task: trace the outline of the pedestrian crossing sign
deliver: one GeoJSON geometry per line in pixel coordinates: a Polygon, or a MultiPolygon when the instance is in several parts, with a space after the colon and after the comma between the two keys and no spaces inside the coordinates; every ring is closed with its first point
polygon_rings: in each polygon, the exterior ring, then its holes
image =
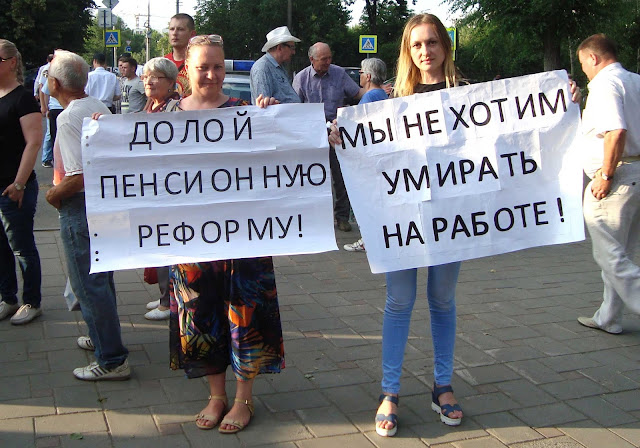
{"type": "Polygon", "coordinates": [[[120,41],[120,30],[105,30],[104,37],[105,46],[109,48],[119,47],[121,46],[120,41]]]}
{"type": "Polygon", "coordinates": [[[454,27],[453,27],[446,28],[452,43],[452,53],[453,59],[455,62],[455,56],[457,48],[457,29],[454,27]]]}
{"type": "Polygon", "coordinates": [[[359,35],[359,53],[377,53],[377,35],[359,35]]]}

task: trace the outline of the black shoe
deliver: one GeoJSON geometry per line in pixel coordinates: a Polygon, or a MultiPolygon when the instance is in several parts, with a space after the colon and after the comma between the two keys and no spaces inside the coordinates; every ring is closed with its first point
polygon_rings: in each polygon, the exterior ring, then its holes
{"type": "Polygon", "coordinates": [[[44,161],[43,163],[42,161],[42,166],[48,168],[52,168],[53,166],[53,165],[52,161],[44,161]]]}

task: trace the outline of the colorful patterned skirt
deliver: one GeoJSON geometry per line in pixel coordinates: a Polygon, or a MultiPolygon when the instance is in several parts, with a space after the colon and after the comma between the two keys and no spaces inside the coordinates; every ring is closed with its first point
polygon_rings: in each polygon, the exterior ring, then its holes
{"type": "Polygon", "coordinates": [[[171,267],[170,313],[170,366],[173,370],[182,368],[190,379],[225,372],[230,363],[238,380],[246,381],[254,378],[259,373],[278,373],[284,366],[284,350],[273,263],[271,257],[238,259],[175,265],[171,267]]]}

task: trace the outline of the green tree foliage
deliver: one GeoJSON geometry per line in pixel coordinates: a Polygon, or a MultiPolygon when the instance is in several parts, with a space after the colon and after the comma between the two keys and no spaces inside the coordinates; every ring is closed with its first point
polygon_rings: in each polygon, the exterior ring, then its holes
{"type": "MultiPolygon", "coordinates": [[[[122,19],[114,15],[115,28],[120,30],[120,34],[121,46],[117,48],[116,53],[117,57],[121,56],[125,51],[126,42],[130,40],[131,54],[140,65],[146,63],[146,46],[144,34],[135,34],[134,31],[127,26],[122,19]]],[[[104,29],[102,25],[97,23],[97,20],[93,17],[91,25],[87,31],[87,35],[85,48],[81,55],[90,63],[95,53],[100,52],[107,54],[107,66],[113,66],[113,49],[107,48],[105,53],[104,39],[104,29]]],[[[162,56],[168,52],[169,45],[167,37],[153,29],[150,41],[150,58],[162,56]]]]}
{"type": "MultiPolygon", "coordinates": [[[[256,59],[262,56],[261,49],[266,40],[266,33],[279,26],[287,25],[287,0],[263,0],[258,2],[253,0],[199,0],[195,18],[198,34],[215,33],[224,37],[225,57],[231,59],[256,59]]],[[[343,65],[354,59],[354,51],[357,55],[357,40],[347,48],[349,35],[348,30],[349,13],[341,0],[296,0],[293,4],[291,33],[303,41],[297,45],[297,53],[291,64],[294,69],[300,69],[308,65],[307,49],[318,40],[328,43],[333,49],[335,63],[343,65]]]]}
{"type": "MultiPolygon", "coordinates": [[[[409,8],[409,4],[415,4],[415,1],[408,2],[404,0],[367,0],[359,25],[356,28],[357,34],[374,34],[378,36],[378,52],[374,56],[383,60],[387,65],[389,78],[393,75],[397,61],[400,42],[405,23],[413,13],[409,8]],[[375,19],[375,23],[373,22],[371,14],[374,14],[375,19]]],[[[360,55],[361,58],[366,55],[360,55]]]]}
{"type": "Polygon", "coordinates": [[[597,32],[603,32],[613,38],[618,45],[618,58],[627,69],[640,72],[640,0],[627,0],[618,2],[615,12],[614,20],[603,22],[599,28],[590,30],[576,42],[576,46],[582,38],[597,32]]]}
{"type": "Polygon", "coordinates": [[[456,64],[460,69],[465,77],[475,82],[488,81],[498,75],[502,77],[510,77],[543,71],[543,57],[542,48],[524,34],[515,30],[506,31],[495,23],[477,19],[479,14],[477,11],[458,21],[456,25],[458,37],[458,43],[456,53],[456,64]]]}
{"type": "Polygon", "coordinates": [[[602,32],[613,38],[619,45],[619,59],[628,69],[637,70],[640,44],[639,0],[568,0],[564,1],[538,0],[447,0],[452,11],[463,11],[465,15],[456,23],[459,38],[456,63],[469,78],[481,81],[489,80],[498,74],[504,77],[528,74],[553,69],[564,68],[574,75],[581,85],[587,83],[575,55],[576,48],[583,39],[593,34],[602,32]]]}
{"type": "Polygon", "coordinates": [[[518,34],[531,40],[535,48],[542,49],[544,70],[563,68],[562,45],[570,39],[585,34],[585,30],[592,29],[613,18],[613,12],[621,0],[448,0],[452,11],[467,13],[467,25],[482,27],[485,22],[490,22],[498,32],[505,34],[511,33],[518,34]]]}
{"type": "Polygon", "coordinates": [[[47,55],[57,48],[62,48],[77,52],[82,52],[84,44],[84,38],[91,23],[91,17],[89,9],[95,7],[93,0],[0,0],[0,36],[15,43],[23,56],[24,62],[27,67],[41,65],[46,62],[47,55]]]}

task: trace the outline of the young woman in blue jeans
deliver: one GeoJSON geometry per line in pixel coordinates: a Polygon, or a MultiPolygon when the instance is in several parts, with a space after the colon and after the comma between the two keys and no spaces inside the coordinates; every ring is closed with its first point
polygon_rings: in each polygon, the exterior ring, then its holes
{"type": "MultiPolygon", "coordinates": [[[[404,29],[399,56],[395,93],[397,97],[455,87],[459,84],[451,52],[451,42],[445,27],[435,15],[422,14],[411,17],[404,29]]],[[[454,396],[451,384],[456,327],[455,290],[461,262],[428,267],[427,292],[431,321],[431,329],[434,352],[434,383],[431,408],[440,414],[441,421],[448,425],[455,426],[461,423],[463,413],[454,396]]],[[[383,373],[381,402],[376,419],[376,432],[382,436],[394,436],[397,430],[397,419],[396,414],[401,372],[405,349],[408,338],[411,315],[417,292],[417,268],[386,273],[387,295],[383,324],[383,350],[382,361],[383,373]]]]}
{"type": "MultiPolygon", "coordinates": [[[[394,96],[399,97],[454,87],[459,83],[451,52],[451,42],[445,27],[435,15],[421,14],[411,18],[405,26],[401,42],[394,96]]],[[[394,436],[397,430],[397,410],[403,359],[409,331],[411,316],[417,293],[417,268],[386,273],[387,297],[383,321],[382,362],[383,373],[381,402],[376,417],[376,432],[382,436],[394,436]]],[[[428,267],[427,297],[431,316],[431,326],[434,349],[434,386],[432,396],[432,409],[440,413],[441,420],[448,425],[460,425],[463,414],[450,386],[453,369],[453,359],[456,325],[455,288],[460,268],[460,262],[428,267]]],[[[340,144],[341,140],[335,126],[330,137],[331,144],[340,144]]]]}
{"type": "MultiPolygon", "coordinates": [[[[455,87],[464,82],[458,78],[451,53],[451,42],[445,27],[435,15],[421,14],[411,18],[404,28],[399,55],[394,96],[399,97],[455,87]]],[[[397,410],[403,359],[408,336],[411,316],[417,293],[417,268],[386,273],[387,297],[383,321],[382,392],[376,418],[376,432],[382,436],[394,436],[397,431],[397,410]]],[[[454,396],[451,386],[456,328],[455,290],[461,263],[455,262],[441,265],[428,267],[427,298],[429,304],[434,355],[434,380],[431,408],[439,414],[442,422],[451,426],[460,425],[463,413],[454,396]]],[[[342,144],[336,125],[332,129],[329,139],[332,145],[342,144]]],[[[573,102],[580,102],[580,91],[571,80],[570,88],[573,102]]]]}

